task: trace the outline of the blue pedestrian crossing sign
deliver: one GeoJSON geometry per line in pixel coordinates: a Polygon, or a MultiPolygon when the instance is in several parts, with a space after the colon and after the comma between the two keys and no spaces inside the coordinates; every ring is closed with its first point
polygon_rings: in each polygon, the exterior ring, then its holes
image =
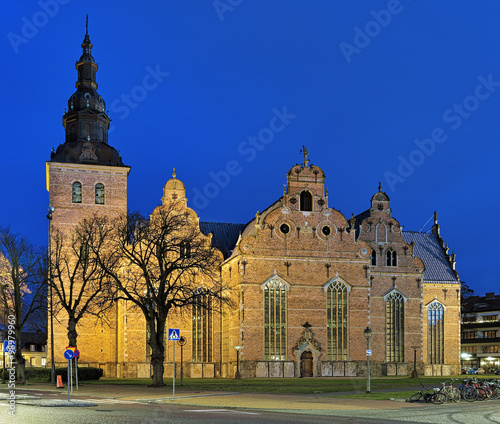
{"type": "Polygon", "coordinates": [[[74,357],[74,353],[71,349],[67,349],[66,351],[65,349],[64,355],[65,359],[70,360],[74,357]]]}
{"type": "Polygon", "coordinates": [[[176,341],[180,340],[180,333],[179,329],[169,329],[168,336],[168,340],[171,341],[176,341]]]}

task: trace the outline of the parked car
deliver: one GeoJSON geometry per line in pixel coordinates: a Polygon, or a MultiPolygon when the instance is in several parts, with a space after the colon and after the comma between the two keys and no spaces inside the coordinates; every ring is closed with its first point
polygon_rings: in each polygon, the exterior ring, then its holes
{"type": "Polygon", "coordinates": [[[482,368],[478,368],[477,370],[477,374],[480,375],[485,374],[485,370],[482,368]]]}
{"type": "Polygon", "coordinates": [[[479,374],[478,373],[478,368],[471,368],[466,371],[466,374],[471,375],[479,374]]]}
{"type": "Polygon", "coordinates": [[[494,371],[494,374],[499,375],[500,375],[500,369],[498,369],[494,371]]]}

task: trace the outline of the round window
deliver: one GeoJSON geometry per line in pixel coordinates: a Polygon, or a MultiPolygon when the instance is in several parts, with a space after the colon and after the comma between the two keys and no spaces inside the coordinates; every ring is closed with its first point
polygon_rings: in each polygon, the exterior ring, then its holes
{"type": "Polygon", "coordinates": [[[331,230],[330,227],[326,226],[325,226],[323,227],[322,228],[322,233],[326,236],[330,235],[331,234],[331,230]]]}
{"type": "Polygon", "coordinates": [[[284,223],[280,226],[280,230],[283,234],[287,234],[289,233],[290,229],[289,225],[284,223]]]}

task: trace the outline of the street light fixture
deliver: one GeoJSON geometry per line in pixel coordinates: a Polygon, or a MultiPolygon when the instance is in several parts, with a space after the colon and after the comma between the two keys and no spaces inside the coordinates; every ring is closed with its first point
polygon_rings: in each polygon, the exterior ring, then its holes
{"type": "Polygon", "coordinates": [[[53,305],[52,282],[52,269],[51,254],[52,256],[51,247],[51,223],[54,211],[54,207],[48,207],[48,213],[46,216],[49,222],[49,226],[48,259],[48,265],[49,271],[48,275],[49,281],[50,303],[50,327],[51,349],[51,382],[53,386],[55,383],[55,372],[54,349],[54,342],[53,319],[53,305]]]}
{"type": "Polygon", "coordinates": [[[234,346],[237,352],[237,368],[235,376],[236,381],[241,379],[241,376],[239,366],[240,348],[241,350],[242,346],[234,346]]]}
{"type": "Polygon", "coordinates": [[[372,335],[372,331],[370,327],[368,326],[364,329],[363,334],[367,341],[367,353],[366,351],[367,357],[367,386],[366,393],[371,393],[370,384],[370,358],[371,354],[370,347],[370,339],[372,335]]]}

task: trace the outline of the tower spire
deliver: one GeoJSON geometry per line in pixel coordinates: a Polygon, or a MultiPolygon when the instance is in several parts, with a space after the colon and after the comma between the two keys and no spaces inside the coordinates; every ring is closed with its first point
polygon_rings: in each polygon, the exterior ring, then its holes
{"type": "Polygon", "coordinates": [[[86,36],[88,36],[88,14],[86,14],[86,36]]]}

